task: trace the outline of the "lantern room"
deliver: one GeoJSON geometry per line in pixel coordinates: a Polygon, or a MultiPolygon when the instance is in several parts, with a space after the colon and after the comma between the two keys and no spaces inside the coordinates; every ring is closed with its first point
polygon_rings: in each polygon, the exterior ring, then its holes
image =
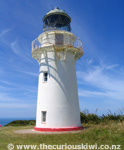
{"type": "Polygon", "coordinates": [[[64,12],[66,11],[60,10],[57,6],[56,8],[50,11],[44,16],[43,21],[43,31],[54,30],[62,30],[71,31],[71,29],[70,25],[71,19],[67,13],[64,12]]]}

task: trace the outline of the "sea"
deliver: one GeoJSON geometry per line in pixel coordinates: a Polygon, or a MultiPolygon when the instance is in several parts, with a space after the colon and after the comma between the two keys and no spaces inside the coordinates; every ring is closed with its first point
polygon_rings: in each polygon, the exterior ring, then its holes
{"type": "Polygon", "coordinates": [[[15,120],[36,120],[36,118],[0,118],[0,125],[3,126],[15,120]]]}

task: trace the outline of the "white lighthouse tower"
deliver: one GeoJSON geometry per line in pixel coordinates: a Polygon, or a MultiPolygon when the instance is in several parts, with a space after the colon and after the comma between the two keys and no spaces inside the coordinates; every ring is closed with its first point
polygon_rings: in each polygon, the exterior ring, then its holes
{"type": "Polygon", "coordinates": [[[39,76],[38,91],[37,104],[36,123],[36,127],[34,127],[35,130],[40,131],[52,132],[59,131],[69,131],[78,130],[82,129],[80,118],[79,102],[78,97],[77,85],[75,65],[77,60],[83,55],[82,43],[74,34],[70,32],[71,30],[70,25],[71,19],[68,14],[58,8],[54,8],[56,9],[50,11],[44,16],[43,21],[44,26],[43,33],[39,35],[39,37],[32,42],[32,57],[38,61],[39,65],[39,76]]]}

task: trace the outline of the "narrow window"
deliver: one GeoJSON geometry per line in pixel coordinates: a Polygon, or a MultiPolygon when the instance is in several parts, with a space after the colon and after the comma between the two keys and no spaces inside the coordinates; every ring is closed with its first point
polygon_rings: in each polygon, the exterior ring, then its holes
{"type": "Polygon", "coordinates": [[[44,72],[43,75],[43,81],[46,82],[47,82],[48,78],[48,72],[44,72]]]}
{"type": "Polygon", "coordinates": [[[46,120],[46,111],[42,111],[41,114],[42,118],[41,116],[42,123],[43,121],[45,124],[46,120]]]}

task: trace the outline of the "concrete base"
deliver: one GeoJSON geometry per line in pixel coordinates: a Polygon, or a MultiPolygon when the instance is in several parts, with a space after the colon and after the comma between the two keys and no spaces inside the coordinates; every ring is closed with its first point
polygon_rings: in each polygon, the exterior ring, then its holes
{"type": "Polygon", "coordinates": [[[68,131],[56,132],[45,132],[41,131],[43,132],[39,131],[35,131],[34,129],[26,129],[22,130],[19,130],[13,131],[14,133],[21,134],[61,134],[74,133],[79,133],[83,130],[72,131],[68,131]]]}
{"type": "Polygon", "coordinates": [[[36,131],[47,132],[60,132],[69,131],[73,131],[82,130],[84,128],[81,126],[79,127],[75,127],[61,128],[40,128],[34,127],[35,132],[36,131]]]}

